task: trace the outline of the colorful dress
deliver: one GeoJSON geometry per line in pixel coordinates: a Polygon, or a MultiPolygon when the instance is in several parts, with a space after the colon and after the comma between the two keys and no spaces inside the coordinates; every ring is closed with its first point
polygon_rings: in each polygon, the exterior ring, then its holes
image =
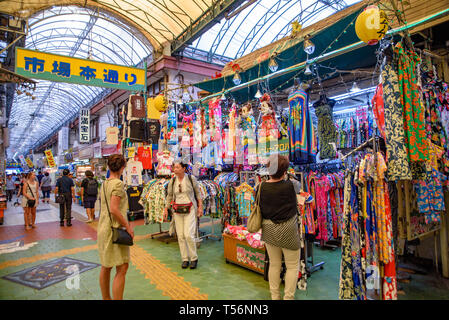
{"type": "Polygon", "coordinates": [[[308,163],[315,162],[315,157],[317,153],[317,144],[316,137],[308,105],[308,96],[305,91],[298,89],[290,94],[288,98],[289,108],[289,122],[288,129],[290,141],[290,160],[295,163],[308,163]]]}
{"type": "Polygon", "coordinates": [[[418,89],[416,71],[416,67],[420,62],[419,56],[414,52],[406,52],[403,48],[400,42],[395,47],[395,52],[398,57],[398,70],[399,88],[401,95],[401,103],[403,107],[404,125],[406,136],[406,140],[408,151],[410,161],[425,161],[428,157],[428,148],[426,139],[425,116],[425,110],[421,101],[418,89]]]}
{"type": "Polygon", "coordinates": [[[405,136],[403,114],[401,103],[401,95],[399,90],[398,75],[394,68],[391,64],[387,63],[382,70],[383,92],[384,109],[385,117],[385,128],[388,170],[387,173],[389,181],[408,180],[412,180],[412,175],[408,159],[407,149],[405,143],[405,136]]]}

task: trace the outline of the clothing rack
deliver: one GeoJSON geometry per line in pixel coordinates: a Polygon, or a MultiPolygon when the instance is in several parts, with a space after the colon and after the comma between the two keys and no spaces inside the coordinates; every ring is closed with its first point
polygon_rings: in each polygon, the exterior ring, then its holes
{"type": "MultiPolygon", "coordinates": [[[[313,241],[310,241],[308,235],[305,235],[304,254],[306,265],[306,270],[309,277],[313,272],[320,270],[324,268],[325,261],[322,261],[316,264],[314,264],[313,250],[313,241]]],[[[304,173],[295,171],[295,173],[296,177],[292,177],[298,180],[301,184],[301,191],[304,191],[303,187],[305,183],[304,173]],[[297,177],[300,176],[299,180],[297,177]]]]}

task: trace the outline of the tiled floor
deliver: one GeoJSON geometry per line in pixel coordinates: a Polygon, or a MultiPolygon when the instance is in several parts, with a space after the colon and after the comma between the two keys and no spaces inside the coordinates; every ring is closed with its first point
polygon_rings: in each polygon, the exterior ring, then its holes
{"type": "MultiPolygon", "coordinates": [[[[181,269],[178,242],[168,244],[151,238],[149,234],[159,231],[159,225],[144,225],[142,220],[133,221],[136,237],[136,244],[131,250],[131,263],[127,275],[124,299],[238,299],[257,300],[270,298],[268,284],[261,275],[235,265],[226,263],[223,254],[223,242],[209,239],[202,242],[199,251],[199,265],[197,270],[181,269]]],[[[59,208],[54,204],[43,204],[38,207],[37,218],[37,228],[29,231],[24,230],[22,208],[9,207],[5,214],[5,223],[0,228],[0,244],[13,239],[17,241],[23,240],[25,244],[37,242],[33,247],[23,251],[0,254],[0,299],[70,299],[83,300],[102,299],[98,283],[100,267],[80,274],[80,289],[68,289],[64,281],[41,290],[34,289],[2,279],[1,277],[59,257],[66,256],[99,264],[96,242],[96,223],[87,224],[85,210],[76,204],[73,207],[73,227],[59,227],[59,208]]],[[[338,292],[340,261],[340,250],[331,251],[315,248],[315,262],[325,261],[324,269],[316,272],[308,279],[308,291],[297,291],[296,296],[297,300],[320,299],[338,299],[338,292]]],[[[410,283],[402,284],[406,295],[400,295],[399,299],[449,299],[449,282],[435,275],[413,275],[410,283]]],[[[207,220],[203,218],[201,230],[210,232],[211,227],[207,220]]],[[[221,229],[218,220],[214,229],[217,235],[221,229]]],[[[168,229],[168,224],[163,224],[163,230],[168,229]]]]}

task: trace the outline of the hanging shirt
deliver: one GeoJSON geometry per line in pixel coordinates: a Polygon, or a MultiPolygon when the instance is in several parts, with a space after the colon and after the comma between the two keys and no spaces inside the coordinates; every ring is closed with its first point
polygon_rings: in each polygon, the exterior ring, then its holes
{"type": "Polygon", "coordinates": [[[143,167],[141,162],[139,161],[129,160],[127,164],[126,170],[127,182],[128,186],[138,186],[142,184],[143,182],[142,177],[142,173],[143,167]]]}
{"type": "Polygon", "coordinates": [[[143,169],[152,169],[152,147],[151,145],[149,146],[139,147],[137,152],[138,160],[142,163],[143,169]]]}
{"type": "Polygon", "coordinates": [[[141,96],[135,95],[131,95],[129,98],[127,117],[128,122],[130,119],[134,118],[144,118],[146,114],[145,113],[145,107],[144,98],[141,96]]]}
{"type": "Polygon", "coordinates": [[[157,154],[158,164],[156,170],[158,175],[171,175],[171,170],[174,160],[174,159],[171,155],[171,154],[163,152],[158,152],[157,154]]]}
{"type": "Polygon", "coordinates": [[[106,130],[106,144],[110,145],[114,145],[118,144],[118,137],[119,129],[116,127],[108,127],[106,130]]]}

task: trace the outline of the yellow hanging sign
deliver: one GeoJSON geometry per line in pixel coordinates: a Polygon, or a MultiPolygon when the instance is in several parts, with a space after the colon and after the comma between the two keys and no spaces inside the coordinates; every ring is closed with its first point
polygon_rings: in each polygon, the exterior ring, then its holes
{"type": "Polygon", "coordinates": [[[25,159],[27,164],[29,168],[33,168],[34,166],[34,164],[33,163],[29,157],[28,157],[25,159]]]}
{"type": "Polygon", "coordinates": [[[48,164],[48,166],[54,168],[52,167],[56,167],[56,164],[51,150],[45,150],[44,153],[46,156],[48,164]]]}

